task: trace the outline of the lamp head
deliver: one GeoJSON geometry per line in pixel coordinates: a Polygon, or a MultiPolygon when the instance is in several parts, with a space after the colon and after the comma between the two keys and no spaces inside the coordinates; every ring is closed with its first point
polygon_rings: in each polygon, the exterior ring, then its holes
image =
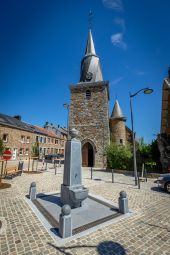
{"type": "Polygon", "coordinates": [[[145,88],[144,90],[144,94],[149,94],[153,93],[153,89],[149,88],[145,88]]]}

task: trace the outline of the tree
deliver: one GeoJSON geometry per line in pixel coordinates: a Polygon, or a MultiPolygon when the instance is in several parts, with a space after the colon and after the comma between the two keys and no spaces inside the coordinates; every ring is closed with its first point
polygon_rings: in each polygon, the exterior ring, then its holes
{"type": "Polygon", "coordinates": [[[129,147],[130,146],[120,145],[119,145],[115,143],[112,143],[106,148],[107,162],[109,168],[118,169],[127,169],[130,165],[132,157],[132,153],[129,147]]]}
{"type": "Polygon", "coordinates": [[[5,149],[5,147],[3,143],[3,141],[0,137],[0,157],[1,157],[5,149]]]}
{"type": "Polygon", "coordinates": [[[32,157],[39,157],[39,144],[37,140],[33,146],[32,145],[32,149],[31,153],[32,157]]]}
{"type": "Polygon", "coordinates": [[[151,148],[151,144],[148,144],[144,143],[144,139],[142,137],[139,142],[138,149],[139,155],[141,159],[142,163],[148,162],[152,161],[151,148]]]}

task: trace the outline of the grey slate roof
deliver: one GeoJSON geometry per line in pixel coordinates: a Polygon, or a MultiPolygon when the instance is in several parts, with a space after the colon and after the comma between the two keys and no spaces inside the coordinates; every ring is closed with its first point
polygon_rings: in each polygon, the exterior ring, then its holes
{"type": "Polygon", "coordinates": [[[82,59],[81,66],[80,82],[92,82],[103,81],[101,66],[99,58],[96,54],[93,40],[91,30],[89,30],[88,38],[86,47],[85,54],[84,58],[82,59]]]}
{"type": "Polygon", "coordinates": [[[112,114],[111,115],[111,119],[119,119],[126,120],[126,119],[120,107],[118,100],[117,99],[113,108],[112,114]]]}
{"type": "Polygon", "coordinates": [[[30,132],[34,132],[34,128],[30,125],[15,118],[4,114],[0,113],[0,125],[3,125],[19,129],[24,130],[30,132]]]}

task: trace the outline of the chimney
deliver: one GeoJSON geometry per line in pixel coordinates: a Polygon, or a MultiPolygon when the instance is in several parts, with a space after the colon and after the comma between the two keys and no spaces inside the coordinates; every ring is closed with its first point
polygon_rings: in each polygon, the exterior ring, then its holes
{"type": "Polygon", "coordinates": [[[20,121],[21,121],[21,116],[19,115],[15,115],[14,118],[20,121]]]}

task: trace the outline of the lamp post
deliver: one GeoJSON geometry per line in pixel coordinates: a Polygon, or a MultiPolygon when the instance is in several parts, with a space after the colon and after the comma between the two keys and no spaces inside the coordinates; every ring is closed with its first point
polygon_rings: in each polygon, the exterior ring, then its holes
{"type": "Polygon", "coordinates": [[[68,141],[69,129],[69,111],[70,107],[68,103],[64,103],[63,106],[66,110],[67,108],[67,139],[68,141]]]}
{"type": "Polygon", "coordinates": [[[139,93],[143,91],[144,94],[151,94],[153,91],[153,89],[149,88],[145,88],[141,89],[135,93],[133,94],[130,93],[130,102],[131,118],[132,134],[133,151],[133,159],[134,171],[135,183],[136,187],[138,184],[138,188],[140,188],[140,183],[138,181],[137,165],[136,160],[136,147],[135,140],[134,125],[133,117],[132,102],[132,98],[136,96],[139,93]]]}

